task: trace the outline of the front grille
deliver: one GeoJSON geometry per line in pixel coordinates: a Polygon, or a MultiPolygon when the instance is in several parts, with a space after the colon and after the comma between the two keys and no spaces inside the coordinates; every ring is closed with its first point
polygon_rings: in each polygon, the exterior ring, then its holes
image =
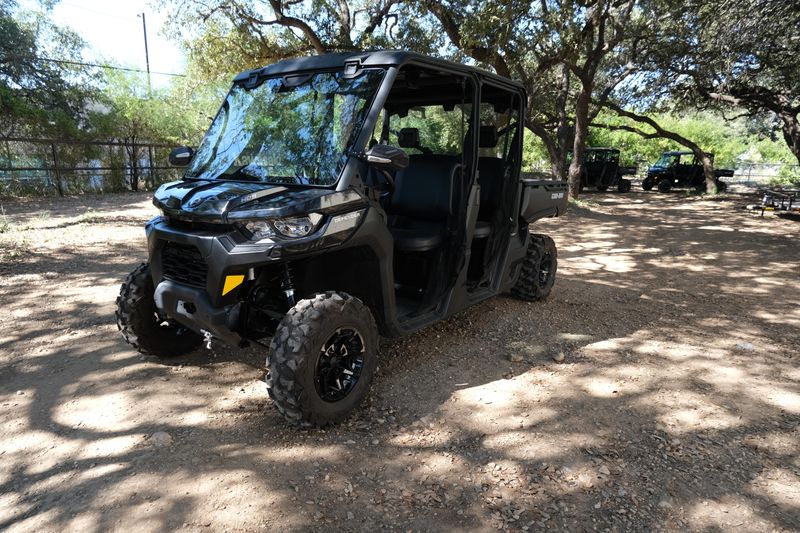
{"type": "Polygon", "coordinates": [[[161,254],[163,277],[167,279],[191,286],[202,288],[206,288],[206,281],[208,273],[208,266],[198,249],[194,246],[168,242],[164,247],[161,254]]]}
{"type": "Polygon", "coordinates": [[[212,222],[192,221],[175,218],[170,218],[168,222],[169,226],[178,229],[189,231],[199,231],[217,234],[228,232],[232,230],[234,226],[228,224],[212,222]]]}

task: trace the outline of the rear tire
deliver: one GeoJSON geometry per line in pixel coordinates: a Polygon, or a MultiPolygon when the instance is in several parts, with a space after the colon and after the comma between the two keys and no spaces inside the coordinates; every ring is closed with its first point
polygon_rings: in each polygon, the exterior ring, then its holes
{"type": "Polygon", "coordinates": [[[327,292],[299,301],[284,317],[272,338],[268,360],[269,375],[267,381],[268,393],[281,415],[292,425],[303,427],[323,427],[342,421],[361,403],[367,393],[377,365],[378,339],[377,327],[369,308],[358,299],[345,293],[327,292]]]}
{"type": "Polygon", "coordinates": [[[526,301],[536,301],[545,299],[551,291],[555,281],[557,266],[557,251],[556,246],[552,238],[546,235],[532,234],[530,238],[526,255],[522,265],[522,270],[516,283],[511,292],[513,296],[526,301]]]}
{"type": "Polygon", "coordinates": [[[598,187],[597,185],[597,190],[601,192],[605,192],[608,188],[608,186],[604,185],[599,185],[598,187]]]}
{"type": "Polygon", "coordinates": [[[621,179],[618,183],[617,188],[618,192],[623,193],[625,193],[630,192],[632,184],[630,180],[626,179],[621,179]]]}
{"type": "Polygon", "coordinates": [[[672,184],[670,180],[666,179],[661,179],[658,183],[657,187],[659,192],[666,193],[670,191],[671,190],[672,184]]]}
{"type": "Polygon", "coordinates": [[[126,341],[140,353],[164,358],[182,355],[198,349],[202,342],[202,336],[180,325],[168,323],[158,317],[153,297],[154,287],[148,263],[142,263],[127,276],[121,287],[119,295],[116,300],[116,317],[118,328],[126,341]]]}
{"type": "Polygon", "coordinates": [[[644,178],[641,185],[643,190],[648,191],[652,190],[654,183],[653,179],[649,177],[645,177],[647,178],[644,178]]]}

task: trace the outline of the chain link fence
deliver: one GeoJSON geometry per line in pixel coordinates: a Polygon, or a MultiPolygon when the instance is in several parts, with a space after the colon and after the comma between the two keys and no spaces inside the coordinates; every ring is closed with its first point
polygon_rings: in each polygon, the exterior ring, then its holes
{"type": "MultiPolygon", "coordinates": [[[[800,165],[787,163],[771,163],[739,161],[734,169],[734,176],[723,178],[726,183],[752,188],[761,188],[784,185],[788,186],[800,184],[800,165]]],[[[523,177],[545,179],[551,175],[551,168],[548,161],[538,161],[527,166],[523,172],[523,177]]],[[[640,179],[647,175],[651,162],[641,159],[634,162],[637,169],[635,177],[640,179]]]]}
{"type": "Polygon", "coordinates": [[[784,163],[771,163],[739,162],[732,178],[725,178],[725,182],[756,188],[764,187],[772,185],[787,184],[794,182],[800,181],[800,165],[784,163]]]}
{"type": "MultiPolygon", "coordinates": [[[[168,165],[168,155],[173,145],[159,143],[112,141],[80,141],[19,137],[0,138],[0,196],[37,196],[75,194],[89,192],[116,192],[130,190],[152,190],[162,183],[180,178],[181,171],[168,165]]],[[[800,165],[784,163],[767,163],[743,161],[738,163],[733,178],[725,178],[726,183],[755,188],[800,182],[800,165]]],[[[524,177],[547,178],[552,170],[548,161],[539,161],[524,168],[524,177]]],[[[649,166],[648,161],[637,160],[638,177],[646,176],[649,166]]]]}
{"type": "Polygon", "coordinates": [[[158,143],[115,141],[80,141],[19,137],[0,138],[0,196],[34,196],[76,194],[88,192],[107,192],[152,190],[162,183],[179,178],[181,171],[168,165],[168,156],[172,146],[158,143]]]}

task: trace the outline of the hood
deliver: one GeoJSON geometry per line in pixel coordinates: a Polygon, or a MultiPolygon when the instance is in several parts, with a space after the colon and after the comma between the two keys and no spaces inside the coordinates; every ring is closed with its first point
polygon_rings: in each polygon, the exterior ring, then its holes
{"type": "Polygon", "coordinates": [[[241,219],[257,216],[283,216],[314,211],[329,211],[352,203],[366,201],[359,193],[351,190],[339,192],[323,188],[298,188],[266,183],[211,180],[184,180],[165,184],[158,188],[154,195],[153,203],[166,215],[173,218],[195,221],[208,221],[228,223],[230,219],[241,219]]]}

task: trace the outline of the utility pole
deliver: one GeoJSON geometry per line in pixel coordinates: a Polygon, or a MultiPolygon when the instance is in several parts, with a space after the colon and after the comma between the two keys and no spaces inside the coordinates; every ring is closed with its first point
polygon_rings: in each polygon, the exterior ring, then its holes
{"type": "Polygon", "coordinates": [[[148,82],[148,97],[151,93],[151,79],[149,61],[149,57],[147,35],[145,13],[141,13],[141,14],[137,16],[141,16],[143,25],[143,30],[145,51],[146,61],[146,67],[148,82]]]}

